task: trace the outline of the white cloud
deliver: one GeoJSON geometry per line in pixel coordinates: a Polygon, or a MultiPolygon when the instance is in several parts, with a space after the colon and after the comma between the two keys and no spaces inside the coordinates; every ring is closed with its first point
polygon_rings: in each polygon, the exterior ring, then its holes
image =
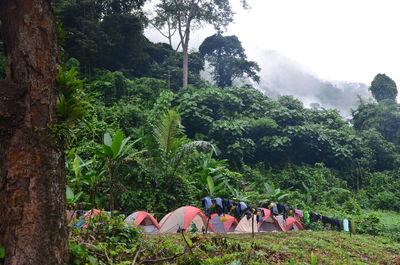
{"type": "Polygon", "coordinates": [[[230,26],[229,33],[238,35],[251,56],[256,56],[259,49],[277,50],[308,67],[324,79],[336,79],[369,83],[377,73],[383,72],[387,74],[400,84],[400,35],[398,34],[400,2],[395,0],[274,0],[250,0],[251,10],[243,11],[238,9],[236,23],[230,26]]]}
{"type": "MultiPolygon", "coordinates": [[[[396,0],[249,0],[251,10],[241,10],[239,0],[235,0],[234,7],[236,14],[235,23],[229,26],[227,34],[234,34],[238,36],[246,50],[251,60],[257,61],[258,55],[265,50],[276,50],[299,62],[322,78],[330,80],[344,80],[369,84],[377,73],[385,73],[394,79],[400,87],[400,38],[398,27],[400,23],[400,1],[396,0]]],[[[191,46],[196,48],[206,36],[213,34],[213,28],[209,27],[192,33],[191,46]]],[[[161,41],[163,39],[151,30],[147,30],[146,34],[153,40],[161,41]]]]}

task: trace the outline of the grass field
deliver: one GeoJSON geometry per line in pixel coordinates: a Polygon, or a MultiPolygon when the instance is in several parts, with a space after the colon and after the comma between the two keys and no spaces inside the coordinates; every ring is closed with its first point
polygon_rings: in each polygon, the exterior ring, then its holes
{"type": "Polygon", "coordinates": [[[357,225],[358,232],[367,232],[369,226],[374,227],[378,233],[373,230],[371,234],[379,234],[380,236],[361,234],[351,235],[346,232],[340,232],[328,230],[322,231],[298,231],[267,233],[256,233],[254,238],[249,234],[167,234],[139,235],[136,230],[128,229],[123,221],[118,219],[98,219],[89,230],[72,227],[70,238],[70,251],[74,261],[70,264],[97,264],[102,265],[111,264],[126,265],[149,264],[180,264],[195,265],[199,264],[233,265],[256,264],[286,264],[290,265],[343,264],[400,264],[400,215],[395,212],[373,211],[363,211],[364,219],[359,219],[357,225]],[[367,219],[375,220],[372,223],[361,225],[361,221],[367,219]],[[379,220],[375,217],[379,215],[379,220]]]}
{"type": "Polygon", "coordinates": [[[400,244],[385,237],[377,237],[361,235],[350,235],[344,232],[323,231],[317,232],[305,231],[293,232],[283,233],[270,233],[256,234],[255,238],[248,234],[210,235],[188,235],[187,238],[193,240],[188,242],[192,250],[188,252],[189,248],[181,235],[165,235],[145,236],[144,240],[151,251],[141,256],[139,260],[154,260],[176,256],[180,253],[186,252],[181,256],[167,261],[164,263],[191,264],[305,264],[400,264],[400,244]]]}

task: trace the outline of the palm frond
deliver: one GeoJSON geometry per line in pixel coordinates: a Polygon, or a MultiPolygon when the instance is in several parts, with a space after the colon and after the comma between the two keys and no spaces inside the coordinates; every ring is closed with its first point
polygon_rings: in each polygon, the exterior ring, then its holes
{"type": "Polygon", "coordinates": [[[274,191],[273,187],[269,184],[266,182],[264,184],[265,189],[267,194],[272,195],[273,195],[274,191]]]}
{"type": "Polygon", "coordinates": [[[170,153],[176,146],[177,142],[183,134],[183,127],[181,124],[181,119],[179,113],[173,110],[169,110],[161,119],[160,123],[154,128],[153,133],[154,138],[159,145],[162,150],[166,154],[170,153]]]}
{"type": "Polygon", "coordinates": [[[211,143],[206,141],[193,141],[183,146],[182,153],[184,155],[186,155],[192,152],[196,149],[198,150],[205,151],[213,151],[217,156],[220,152],[219,149],[211,143]]]}

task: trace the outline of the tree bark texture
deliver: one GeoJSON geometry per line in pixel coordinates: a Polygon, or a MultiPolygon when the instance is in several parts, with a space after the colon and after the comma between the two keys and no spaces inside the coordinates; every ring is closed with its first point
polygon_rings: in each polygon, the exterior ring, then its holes
{"type": "Polygon", "coordinates": [[[62,149],[51,135],[49,126],[56,122],[55,106],[56,100],[55,80],[58,70],[58,50],[55,24],[49,0],[0,0],[0,17],[7,58],[7,79],[0,82],[0,244],[6,247],[5,264],[67,264],[67,233],[66,222],[64,157],[62,149]]]}

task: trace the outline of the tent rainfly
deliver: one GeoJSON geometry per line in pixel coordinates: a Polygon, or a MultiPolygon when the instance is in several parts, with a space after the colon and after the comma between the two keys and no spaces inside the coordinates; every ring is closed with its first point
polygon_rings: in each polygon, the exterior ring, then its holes
{"type": "MultiPolygon", "coordinates": [[[[170,213],[160,221],[161,227],[159,233],[177,233],[180,229],[184,229],[187,233],[189,226],[194,225],[199,233],[206,229],[208,220],[207,216],[198,208],[191,206],[186,206],[179,208],[174,211],[170,213]]],[[[216,232],[210,222],[208,225],[208,231],[216,232]]]]}
{"type": "Polygon", "coordinates": [[[139,212],[135,212],[130,215],[124,220],[127,224],[131,224],[135,227],[144,229],[144,233],[156,233],[160,230],[160,226],[157,221],[152,215],[147,212],[143,211],[137,211],[139,212]]]}
{"type": "Polygon", "coordinates": [[[304,230],[304,228],[298,220],[297,220],[293,217],[289,217],[285,220],[284,224],[286,232],[287,231],[293,230],[297,231],[300,230],[304,230]]]}
{"type": "Polygon", "coordinates": [[[234,232],[238,224],[238,222],[235,217],[231,216],[227,214],[220,216],[217,214],[212,214],[211,217],[210,222],[215,230],[216,233],[223,233],[234,232]]]}
{"type": "Polygon", "coordinates": [[[270,210],[264,208],[260,208],[264,210],[265,216],[263,217],[261,222],[257,223],[257,217],[253,215],[253,218],[247,219],[246,215],[241,219],[237,226],[235,230],[235,232],[242,233],[251,233],[253,229],[253,225],[254,227],[254,232],[276,232],[285,231],[284,227],[280,223],[277,217],[274,216],[270,214],[270,210]]]}
{"type": "Polygon", "coordinates": [[[163,225],[166,220],[167,218],[168,220],[168,217],[174,212],[171,212],[169,213],[162,218],[159,223],[160,227],[163,225]]]}

